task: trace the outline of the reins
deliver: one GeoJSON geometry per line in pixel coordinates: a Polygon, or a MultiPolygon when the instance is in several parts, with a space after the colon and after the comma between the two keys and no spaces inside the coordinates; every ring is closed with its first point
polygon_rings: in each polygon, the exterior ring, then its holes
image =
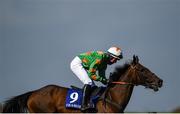
{"type": "MultiPolygon", "coordinates": [[[[122,106],[120,104],[113,101],[112,102],[111,96],[110,94],[110,99],[105,97],[107,96],[106,95],[109,89],[109,88],[105,91],[103,99],[105,107],[102,108],[105,108],[106,106],[106,102],[112,105],[118,109],[120,112],[122,110],[122,106]]],[[[137,86],[137,84],[129,83],[131,82],[117,81],[113,81],[108,84],[113,84],[124,85],[128,85],[137,86]]],[[[135,69],[135,67],[131,66],[130,67],[130,68],[135,69]]],[[[126,75],[127,75],[127,74],[126,73],[126,75]]]]}
{"type": "Polygon", "coordinates": [[[127,85],[137,85],[132,83],[127,82],[117,81],[115,81],[110,83],[114,84],[127,85]]]}
{"type": "MultiPolygon", "coordinates": [[[[114,84],[127,85],[136,85],[138,84],[129,83],[131,82],[118,81],[114,81],[110,83],[114,84]]],[[[137,67],[130,65],[130,68],[135,69],[137,67]]],[[[127,75],[127,74],[126,73],[126,75],[127,75]]]]}
{"type": "MultiPolygon", "coordinates": [[[[112,102],[111,96],[109,93],[110,99],[105,97],[107,96],[106,95],[109,89],[109,87],[105,92],[103,96],[104,106],[103,108],[106,108],[106,102],[112,105],[118,109],[120,112],[122,110],[122,106],[120,104],[113,101],[112,102]]],[[[138,85],[130,82],[118,81],[113,81],[108,84],[112,84],[125,85],[129,85],[136,86],[138,85]]],[[[132,69],[135,69],[137,67],[130,65],[131,70],[132,69]]],[[[105,109],[104,110],[105,112],[105,109]]]]}

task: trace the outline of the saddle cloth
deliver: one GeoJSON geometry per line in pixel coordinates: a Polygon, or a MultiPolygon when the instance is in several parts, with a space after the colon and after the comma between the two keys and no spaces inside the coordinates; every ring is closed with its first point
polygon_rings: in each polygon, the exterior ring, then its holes
{"type": "MultiPolygon", "coordinates": [[[[70,87],[72,88],[69,88],[67,93],[65,106],[67,107],[65,108],[69,108],[80,109],[81,107],[81,106],[83,95],[83,90],[80,88],[73,86],[70,87]]],[[[100,87],[94,86],[93,88],[92,86],[92,91],[90,97],[90,103],[94,104],[94,106],[95,106],[98,100],[104,91],[105,89],[105,87],[100,87]]]]}

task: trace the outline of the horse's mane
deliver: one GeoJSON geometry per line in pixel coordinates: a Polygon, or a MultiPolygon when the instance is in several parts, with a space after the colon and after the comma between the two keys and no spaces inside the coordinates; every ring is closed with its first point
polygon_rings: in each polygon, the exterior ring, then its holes
{"type": "MultiPolygon", "coordinates": [[[[127,71],[132,62],[133,61],[126,61],[125,64],[116,66],[114,70],[110,75],[109,80],[112,81],[118,81],[121,76],[127,71]]],[[[114,83],[113,85],[109,84],[106,89],[102,96],[103,100],[104,99],[107,97],[107,93],[109,89],[110,88],[114,86],[114,83]]]]}
{"type": "Polygon", "coordinates": [[[116,66],[114,71],[112,72],[111,77],[110,75],[111,80],[116,81],[126,72],[132,62],[133,61],[126,61],[125,64],[116,66]]]}

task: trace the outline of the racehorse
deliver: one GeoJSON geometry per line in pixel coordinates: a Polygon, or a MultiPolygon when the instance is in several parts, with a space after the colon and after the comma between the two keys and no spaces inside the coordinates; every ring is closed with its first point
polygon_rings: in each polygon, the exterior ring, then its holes
{"type": "MultiPolygon", "coordinates": [[[[154,91],[158,91],[161,86],[162,88],[163,80],[158,77],[152,72],[141,64],[139,62],[138,56],[133,55],[133,60],[121,66],[117,66],[112,74],[109,78],[111,83],[109,83],[102,95],[102,99],[97,100],[96,108],[98,113],[115,113],[124,112],[125,109],[130,99],[134,86],[142,85],[143,86],[147,88],[153,89],[154,91]]],[[[68,89],[68,88],[55,85],[49,85],[44,87],[37,90],[31,91],[21,95],[17,96],[14,97],[6,101],[4,104],[3,112],[7,112],[9,113],[14,112],[18,113],[19,112],[25,112],[27,111],[32,113],[39,112],[43,113],[46,112],[50,113],[54,112],[69,113],[76,113],[81,112],[80,110],[76,109],[69,109],[65,107],[65,101],[68,89]]]]}

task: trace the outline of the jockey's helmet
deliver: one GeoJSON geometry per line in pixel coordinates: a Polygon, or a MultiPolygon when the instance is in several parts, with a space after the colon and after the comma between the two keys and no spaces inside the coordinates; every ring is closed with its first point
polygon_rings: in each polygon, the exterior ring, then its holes
{"type": "Polygon", "coordinates": [[[114,47],[110,47],[107,52],[113,57],[118,59],[119,60],[123,58],[123,56],[121,48],[113,46],[114,47]]]}

